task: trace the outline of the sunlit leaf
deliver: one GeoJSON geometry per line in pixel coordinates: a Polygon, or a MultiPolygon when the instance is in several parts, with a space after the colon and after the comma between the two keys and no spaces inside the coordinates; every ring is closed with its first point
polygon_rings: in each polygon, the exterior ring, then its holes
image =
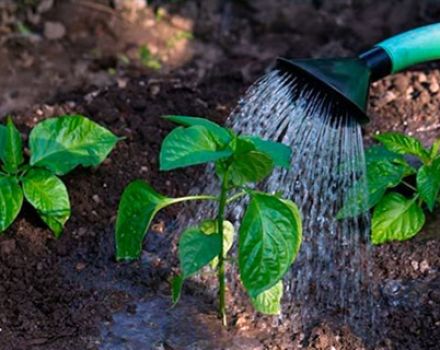
{"type": "Polygon", "coordinates": [[[440,190],[440,157],[438,157],[429,164],[423,165],[419,170],[417,174],[417,190],[420,195],[426,203],[430,211],[432,212],[437,201],[440,190]]]}
{"type": "Polygon", "coordinates": [[[285,274],[295,258],[302,236],[302,232],[298,231],[298,218],[292,211],[291,205],[287,204],[277,197],[261,193],[254,193],[244,215],[239,234],[239,266],[241,279],[250,296],[254,298],[276,284],[285,274]]]}
{"type": "Polygon", "coordinates": [[[61,235],[64,225],[70,217],[70,203],[67,189],[63,182],[56,176],[44,169],[31,169],[22,180],[23,186],[23,191],[26,199],[37,211],[42,220],[45,222],[57,237],[61,235]]]}
{"type": "Polygon", "coordinates": [[[229,149],[220,149],[215,139],[206,127],[198,125],[186,128],[180,127],[175,129],[167,135],[162,144],[160,155],[160,170],[170,170],[209,162],[213,162],[223,158],[229,157],[232,153],[229,149]]]}
{"type": "Polygon", "coordinates": [[[0,154],[1,155],[5,170],[10,173],[16,173],[19,167],[23,162],[23,149],[21,136],[19,132],[16,128],[11,118],[8,117],[6,127],[3,131],[0,137],[3,139],[0,143],[3,148],[2,152],[0,154]]]}
{"type": "Polygon", "coordinates": [[[196,117],[184,116],[172,115],[163,116],[165,119],[173,122],[187,127],[196,126],[202,126],[206,128],[210,132],[212,136],[217,142],[221,146],[225,146],[232,140],[231,136],[230,131],[211,121],[207,119],[196,117]]]}
{"type": "Polygon", "coordinates": [[[413,155],[418,157],[425,162],[429,161],[430,157],[429,153],[423,146],[420,141],[413,137],[396,132],[388,132],[376,136],[375,138],[379,141],[389,150],[403,155],[408,154],[413,155]]]}
{"type": "Polygon", "coordinates": [[[408,199],[399,193],[391,192],[383,197],[383,199],[379,202],[375,208],[372,219],[372,244],[379,244],[390,241],[401,241],[409,239],[418,233],[425,223],[425,216],[422,210],[414,199],[408,199]]]}
{"type": "Polygon", "coordinates": [[[13,222],[19,213],[21,209],[23,200],[23,194],[22,190],[19,185],[17,180],[13,177],[0,176],[0,232],[6,230],[13,222]]]}
{"type": "Polygon", "coordinates": [[[88,119],[79,115],[68,115],[46,120],[37,124],[30,134],[29,143],[31,155],[30,165],[47,168],[59,176],[67,173],[79,165],[86,167],[99,165],[108,155],[119,139],[109,131],[88,119]]]}
{"type": "Polygon", "coordinates": [[[254,306],[255,310],[268,315],[279,315],[281,311],[281,300],[283,293],[283,283],[281,280],[269,289],[261,293],[254,298],[251,298],[252,305],[254,306]]]}

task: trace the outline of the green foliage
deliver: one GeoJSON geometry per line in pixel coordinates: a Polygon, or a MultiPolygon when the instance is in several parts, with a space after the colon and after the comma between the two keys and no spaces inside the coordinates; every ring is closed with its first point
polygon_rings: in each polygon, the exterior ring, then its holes
{"type": "Polygon", "coordinates": [[[148,68],[155,70],[160,70],[162,66],[161,63],[158,58],[155,57],[151,52],[147,46],[143,45],[139,47],[138,55],[139,53],[139,59],[142,64],[143,65],[148,68]]]}
{"type": "Polygon", "coordinates": [[[415,236],[423,227],[425,221],[424,206],[431,212],[440,204],[440,156],[439,152],[440,140],[436,141],[430,149],[426,149],[416,138],[393,132],[379,135],[375,138],[383,145],[370,147],[366,152],[368,190],[361,182],[356,183],[353,188],[349,189],[343,208],[338,213],[339,219],[354,217],[367,210],[374,208],[372,220],[372,244],[380,244],[391,241],[403,241],[415,236]],[[409,155],[418,158],[422,165],[417,170],[406,162],[405,155],[409,155]],[[408,198],[399,193],[389,191],[398,186],[404,186],[413,194],[408,198]],[[415,174],[416,180],[416,186],[411,185],[411,179],[415,174]]]}
{"type": "Polygon", "coordinates": [[[29,141],[30,158],[29,165],[25,163],[21,136],[9,117],[5,126],[0,126],[0,158],[4,172],[0,172],[0,232],[6,230],[14,221],[21,209],[24,198],[35,208],[41,218],[58,238],[61,234],[64,226],[71,214],[69,195],[66,187],[58,175],[63,175],[69,172],[79,165],[85,166],[97,166],[105,159],[118,140],[112,133],[80,115],[68,115],[39,122],[30,134],[29,141]]]}
{"type": "Polygon", "coordinates": [[[218,196],[204,195],[175,198],[169,198],[157,193],[146,182],[136,181],[128,185],[121,197],[116,226],[116,254],[118,259],[135,259],[140,256],[142,242],[154,216],[162,208],[168,205],[188,200],[212,200],[218,202],[218,214],[216,218],[202,221],[198,226],[187,229],[180,238],[179,245],[180,274],[172,279],[172,299],[174,304],[179,300],[184,280],[208,266],[217,271],[219,286],[219,312],[225,322],[225,263],[228,261],[235,234],[233,225],[225,219],[225,211],[228,205],[238,198],[246,196],[251,198],[238,233],[239,248],[238,255],[241,280],[250,297],[253,304],[258,311],[269,314],[279,314],[282,291],[282,279],[297,255],[302,240],[302,226],[299,210],[293,202],[248,188],[246,184],[254,184],[269,176],[275,166],[289,167],[291,150],[287,146],[255,137],[237,135],[233,132],[205,119],[193,117],[177,116],[164,117],[183,126],[175,129],[165,138],[160,151],[160,169],[168,170],[205,163],[214,163],[217,175],[221,183],[221,190],[218,196]]]}

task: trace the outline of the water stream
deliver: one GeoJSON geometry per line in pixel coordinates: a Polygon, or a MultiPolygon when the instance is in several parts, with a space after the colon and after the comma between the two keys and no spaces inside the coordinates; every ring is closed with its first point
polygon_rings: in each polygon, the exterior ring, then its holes
{"type": "MultiPolygon", "coordinates": [[[[260,187],[269,192],[280,191],[284,196],[296,202],[300,208],[303,216],[304,238],[299,255],[285,281],[284,312],[278,322],[289,322],[294,333],[308,328],[326,319],[349,325],[357,333],[370,340],[372,336],[373,313],[369,265],[369,215],[365,214],[353,219],[337,220],[336,216],[348,195],[348,191],[356,182],[360,191],[366,192],[364,152],[360,125],[326,93],[302,81],[276,70],[269,73],[250,88],[228,119],[227,124],[239,133],[258,135],[266,139],[275,140],[291,146],[293,152],[290,171],[278,170],[260,187]]],[[[194,210],[194,224],[203,218],[215,216],[215,204],[205,203],[194,210]]],[[[236,292],[235,302],[239,302],[243,296],[238,284],[236,267],[231,267],[228,281],[236,292]]],[[[236,221],[242,216],[245,203],[241,203],[229,214],[229,218],[236,221]]],[[[218,191],[217,184],[210,184],[205,187],[193,189],[195,193],[214,193],[218,191]]],[[[212,183],[212,169],[208,169],[205,181],[197,181],[203,184],[212,183]]]]}

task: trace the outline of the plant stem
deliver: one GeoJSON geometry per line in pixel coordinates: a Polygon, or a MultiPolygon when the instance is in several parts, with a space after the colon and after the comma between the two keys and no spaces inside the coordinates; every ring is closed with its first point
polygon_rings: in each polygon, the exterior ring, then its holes
{"type": "Polygon", "coordinates": [[[245,195],[246,195],[246,192],[244,191],[240,191],[242,192],[239,192],[233,195],[229,198],[227,199],[226,203],[228,204],[245,195]]]}
{"type": "Polygon", "coordinates": [[[172,204],[174,204],[186,201],[197,200],[213,200],[217,201],[219,199],[215,196],[209,195],[195,195],[191,196],[187,196],[178,198],[173,198],[171,201],[172,204]]]}
{"type": "Polygon", "coordinates": [[[417,191],[417,189],[413,186],[407,182],[406,181],[402,181],[403,184],[409,188],[414,191],[417,191]]]}
{"type": "Polygon", "coordinates": [[[219,297],[219,316],[222,320],[223,326],[227,326],[227,321],[225,303],[225,260],[223,248],[223,239],[224,229],[223,225],[226,203],[227,205],[227,194],[228,190],[227,186],[228,178],[228,171],[226,171],[223,178],[220,196],[219,203],[218,218],[217,216],[218,224],[218,229],[220,237],[221,242],[221,246],[220,253],[218,257],[218,269],[219,297]]]}

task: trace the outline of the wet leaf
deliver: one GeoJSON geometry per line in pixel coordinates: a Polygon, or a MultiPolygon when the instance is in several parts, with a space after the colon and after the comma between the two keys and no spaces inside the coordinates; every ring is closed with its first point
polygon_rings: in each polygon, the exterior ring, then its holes
{"type": "Polygon", "coordinates": [[[383,197],[381,201],[377,205],[374,211],[372,219],[372,244],[379,244],[390,241],[404,241],[416,235],[422,228],[425,222],[425,216],[422,209],[418,206],[415,199],[408,199],[399,193],[391,192],[383,197]]]}
{"type": "Polygon", "coordinates": [[[277,283],[285,274],[294,260],[301,241],[302,232],[298,230],[299,226],[297,217],[292,211],[292,205],[286,203],[277,197],[261,193],[253,193],[249,204],[244,215],[239,232],[239,266],[241,279],[250,296],[254,298],[277,283]]]}
{"type": "Polygon", "coordinates": [[[213,162],[223,158],[227,158],[232,154],[230,150],[226,149],[220,149],[215,139],[206,127],[198,125],[187,128],[180,127],[173,130],[163,141],[160,153],[160,170],[170,170],[209,162],[213,162]]]}
{"type": "Polygon", "coordinates": [[[255,310],[268,315],[279,315],[281,311],[281,300],[283,293],[283,282],[280,280],[273,286],[269,289],[261,293],[256,297],[251,299],[252,305],[254,306],[255,310]]]}
{"type": "Polygon", "coordinates": [[[219,146],[226,146],[230,142],[232,138],[230,132],[226,129],[215,123],[209,120],[203,118],[186,116],[169,115],[164,117],[165,119],[173,122],[187,127],[196,126],[202,126],[206,128],[210,132],[212,136],[217,142],[219,146]]]}
{"type": "Polygon", "coordinates": [[[235,186],[241,186],[250,183],[258,182],[264,179],[273,171],[274,163],[270,156],[266,154],[255,150],[255,145],[251,142],[237,137],[231,145],[233,152],[232,160],[228,159],[227,161],[216,163],[216,173],[222,178],[227,170],[229,169],[229,176],[230,182],[235,186]]]}
{"type": "Polygon", "coordinates": [[[79,115],[67,115],[42,121],[31,131],[29,142],[31,155],[30,164],[48,169],[58,175],[63,175],[80,165],[86,167],[99,165],[108,155],[119,139],[109,131],[88,119],[79,115]]]}
{"type": "Polygon", "coordinates": [[[42,220],[46,223],[57,238],[61,235],[64,225],[70,217],[70,202],[66,186],[59,178],[48,171],[43,169],[31,169],[22,180],[23,186],[23,191],[26,199],[37,211],[42,220]]]}
{"type": "Polygon", "coordinates": [[[135,259],[139,257],[141,253],[143,240],[152,221],[157,212],[168,205],[172,204],[172,199],[164,196],[158,193],[148,184],[141,180],[137,180],[129,184],[123,192],[119,205],[116,223],[116,233],[115,237],[116,243],[116,256],[117,260],[126,260],[135,259]]]}
{"type": "Polygon", "coordinates": [[[440,190],[440,157],[438,157],[429,164],[423,165],[419,170],[417,174],[417,190],[420,195],[426,203],[430,211],[432,212],[437,201],[440,190]]]}
{"type": "Polygon", "coordinates": [[[356,217],[362,213],[367,211],[376,205],[382,198],[388,189],[399,185],[403,178],[416,171],[410,167],[403,158],[392,157],[390,153],[382,152],[376,154],[385,154],[384,159],[376,158],[367,158],[367,177],[368,187],[364,182],[360,180],[353,185],[348,191],[344,200],[344,205],[337,214],[337,219],[351,218],[356,217]]]}
{"type": "Polygon", "coordinates": [[[399,133],[395,132],[387,132],[374,137],[379,141],[389,150],[403,155],[408,154],[413,155],[418,157],[425,162],[429,161],[430,157],[429,153],[423,146],[420,141],[413,137],[399,133]]]}
{"type": "Polygon", "coordinates": [[[19,213],[21,209],[23,200],[23,194],[22,190],[19,185],[17,180],[13,177],[1,176],[0,174],[0,232],[6,230],[13,222],[19,213]]]}
{"type": "Polygon", "coordinates": [[[272,158],[275,166],[282,167],[289,170],[292,151],[291,148],[281,143],[266,140],[256,137],[244,137],[244,139],[251,141],[255,146],[257,151],[259,151],[268,155],[272,158]]]}
{"type": "Polygon", "coordinates": [[[3,150],[1,154],[5,170],[10,173],[16,173],[19,167],[23,162],[23,149],[21,136],[19,132],[16,128],[10,116],[7,120],[6,128],[3,131],[2,139],[4,139],[0,143],[2,143],[3,150]]]}

